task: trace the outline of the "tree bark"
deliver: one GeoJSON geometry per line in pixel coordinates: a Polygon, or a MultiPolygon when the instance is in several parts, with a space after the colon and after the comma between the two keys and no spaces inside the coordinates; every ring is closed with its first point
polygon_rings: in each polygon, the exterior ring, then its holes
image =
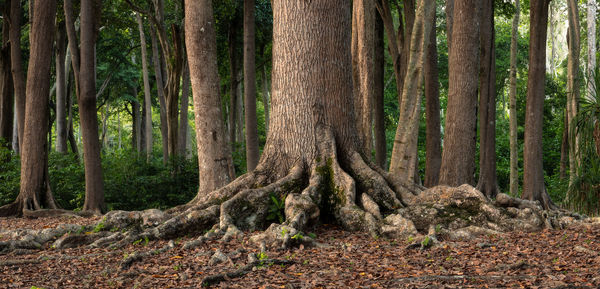
{"type": "Polygon", "coordinates": [[[386,165],[387,154],[385,130],[384,94],[384,81],[385,55],[384,51],[385,47],[384,40],[384,30],[383,21],[378,13],[376,12],[375,33],[374,73],[374,96],[373,105],[375,145],[375,161],[381,168],[385,169],[386,165]]]}
{"type": "Polygon", "coordinates": [[[220,83],[218,73],[216,39],[215,25],[211,0],[202,0],[200,1],[185,1],[185,34],[188,60],[192,89],[196,129],[196,134],[199,168],[199,184],[198,197],[226,185],[231,179],[229,173],[233,165],[222,115],[219,88],[220,83]]]}
{"type": "Polygon", "coordinates": [[[66,74],[65,70],[66,50],[66,42],[67,40],[66,29],[64,21],[60,21],[57,25],[56,40],[56,51],[55,55],[56,71],[56,151],[62,153],[67,153],[67,135],[66,102],[66,74]]]}
{"type": "Polygon", "coordinates": [[[595,88],[588,83],[593,79],[596,67],[596,54],[597,50],[596,45],[596,15],[597,5],[595,0],[588,0],[587,3],[587,68],[587,75],[588,79],[587,94],[590,99],[595,95],[595,88]]]}
{"type": "Polygon", "coordinates": [[[155,30],[151,25],[150,29],[151,35],[152,56],[152,60],[154,65],[156,85],[160,108],[160,118],[162,147],[163,157],[163,163],[166,164],[168,160],[168,129],[167,125],[166,102],[165,97],[163,77],[161,65],[160,54],[155,30]]]}
{"type": "Polygon", "coordinates": [[[529,73],[527,91],[524,147],[524,169],[523,191],[522,198],[527,200],[540,201],[544,208],[550,208],[554,206],[545,188],[544,180],[542,142],[543,122],[543,112],[545,73],[546,43],[548,15],[548,7],[550,0],[532,0],[530,3],[530,40],[529,63],[529,73]]]}
{"type": "Polygon", "coordinates": [[[520,13],[520,0],[515,0],[515,14],[513,17],[511,37],[510,58],[510,72],[509,81],[510,85],[509,92],[509,110],[510,150],[510,180],[509,191],[511,196],[517,196],[519,184],[518,169],[518,150],[517,127],[517,116],[516,97],[517,93],[516,74],[517,64],[518,36],[518,32],[520,13]]]}
{"type": "Polygon", "coordinates": [[[255,42],[255,0],[244,0],[244,89],[244,94],[245,108],[244,112],[245,118],[246,154],[246,159],[247,171],[252,171],[255,169],[259,159],[258,135],[256,109],[256,70],[255,59],[256,55],[255,42]]]}
{"type": "Polygon", "coordinates": [[[494,0],[483,0],[482,3],[480,38],[480,90],[479,105],[480,153],[479,166],[480,170],[477,188],[479,190],[491,199],[495,198],[499,191],[497,180],[496,167],[496,156],[495,143],[496,135],[495,131],[496,115],[496,100],[495,41],[494,18],[494,0]]]}
{"type": "Polygon", "coordinates": [[[559,177],[561,180],[565,180],[567,176],[567,168],[569,161],[569,139],[568,135],[569,127],[569,120],[567,114],[567,109],[565,108],[564,112],[563,131],[561,139],[561,149],[560,160],[559,177]]]}
{"type": "Polygon", "coordinates": [[[56,0],[47,1],[35,1],[33,20],[31,25],[30,38],[31,47],[26,92],[26,107],[24,132],[21,145],[21,176],[20,191],[15,202],[0,208],[0,216],[16,215],[20,216],[27,210],[36,210],[44,208],[57,208],[50,189],[47,165],[47,156],[48,108],[50,85],[50,71],[55,14],[56,10],[56,0]]]}
{"type": "MultiPolygon", "coordinates": [[[[572,0],[567,0],[568,12],[568,16],[569,26],[567,35],[568,49],[567,78],[567,109],[568,123],[573,124],[578,110],[579,91],[580,39],[580,26],[578,6],[578,1],[572,0]]],[[[578,166],[578,140],[573,129],[568,129],[568,136],[570,141],[569,158],[569,184],[571,185],[575,179],[578,166]]]]}
{"type": "Polygon", "coordinates": [[[22,16],[21,1],[11,1],[10,4],[11,9],[10,12],[10,26],[9,35],[10,41],[13,45],[10,46],[11,54],[11,71],[13,79],[14,93],[14,100],[16,104],[16,108],[15,113],[17,117],[18,138],[19,146],[20,148],[23,142],[25,111],[25,98],[26,88],[25,77],[23,69],[21,46],[21,28],[22,16]]]}
{"type": "Polygon", "coordinates": [[[187,58],[187,56],[184,60],[184,65],[182,77],[182,94],[181,101],[179,126],[178,139],[177,143],[178,145],[178,155],[182,157],[187,157],[187,139],[189,126],[188,125],[189,98],[190,77],[190,73],[187,58]]]}
{"type": "Polygon", "coordinates": [[[446,24],[447,32],[446,30],[447,37],[448,55],[450,55],[452,40],[452,36],[454,17],[454,4],[455,0],[446,0],[446,5],[445,9],[446,15],[446,24]]]}
{"type": "Polygon", "coordinates": [[[446,114],[444,147],[440,172],[440,184],[455,186],[474,183],[475,145],[476,120],[477,92],[478,87],[477,82],[479,71],[479,13],[481,4],[479,0],[455,0],[454,5],[452,37],[449,59],[449,79],[448,102],[446,114]]]}
{"type": "Polygon", "coordinates": [[[390,164],[390,172],[397,175],[403,180],[413,184],[416,181],[415,174],[418,169],[417,162],[417,148],[418,132],[423,81],[424,77],[423,74],[424,63],[427,56],[427,48],[429,44],[435,4],[431,1],[419,1],[419,5],[415,22],[412,29],[410,54],[406,77],[404,81],[404,90],[402,94],[400,106],[400,118],[398,122],[390,164]]]}
{"type": "Polygon", "coordinates": [[[2,46],[0,52],[0,139],[6,142],[5,144],[8,149],[12,140],[13,134],[14,104],[14,93],[11,69],[11,47],[9,33],[10,26],[9,17],[7,17],[10,13],[10,0],[6,0],[4,6],[2,24],[2,46]]]}
{"type": "Polygon", "coordinates": [[[262,96],[262,100],[264,109],[265,123],[265,130],[268,135],[268,130],[270,118],[270,91],[271,89],[269,79],[269,74],[267,74],[267,69],[266,65],[263,65],[262,70],[262,87],[263,91],[262,96]]]}
{"type": "Polygon", "coordinates": [[[436,17],[434,12],[433,26],[427,51],[427,56],[424,69],[425,85],[426,111],[426,158],[425,179],[424,183],[425,187],[431,187],[436,186],[439,180],[439,174],[442,156],[441,149],[441,139],[440,100],[440,95],[439,91],[440,87],[438,76],[438,61],[437,42],[435,30],[436,17]]]}
{"type": "MultiPolygon", "coordinates": [[[[149,161],[151,157],[152,153],[153,146],[152,127],[152,115],[151,96],[151,92],[148,73],[147,54],[147,47],[143,23],[142,19],[139,13],[136,13],[136,19],[138,23],[138,28],[140,37],[141,51],[144,94],[145,121],[144,126],[145,143],[142,145],[143,149],[146,153],[147,160],[149,161]]],[[[157,77],[157,84],[158,82],[158,75],[157,77]]]]}

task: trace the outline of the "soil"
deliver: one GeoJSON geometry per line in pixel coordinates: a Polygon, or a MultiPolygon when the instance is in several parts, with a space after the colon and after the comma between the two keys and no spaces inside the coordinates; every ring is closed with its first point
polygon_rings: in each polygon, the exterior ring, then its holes
{"type": "MultiPolygon", "coordinates": [[[[533,233],[516,232],[484,236],[468,241],[444,241],[433,247],[426,249],[410,245],[414,240],[394,240],[372,237],[365,233],[347,232],[336,226],[323,224],[304,234],[315,237],[319,246],[281,250],[277,248],[261,248],[249,240],[256,232],[245,233],[242,237],[224,241],[220,238],[210,239],[192,249],[183,249],[183,245],[199,236],[189,236],[169,241],[151,241],[139,240],[121,249],[80,247],[60,250],[52,248],[52,242],[47,242],[41,250],[16,250],[0,256],[0,288],[159,288],[198,288],[207,276],[236,271],[248,264],[248,254],[258,257],[258,265],[242,276],[232,278],[210,285],[216,288],[475,288],[498,288],[511,287],[534,288],[600,288],[600,224],[575,225],[563,230],[545,230],[533,233]],[[122,266],[122,261],[135,252],[151,252],[165,247],[170,242],[174,242],[174,247],[159,254],[151,254],[126,268],[122,266]],[[214,264],[217,250],[225,254],[224,262],[214,264]],[[271,265],[270,260],[283,261],[284,265],[271,265]]],[[[14,218],[0,218],[0,242],[3,238],[2,232],[7,230],[52,228],[65,223],[88,225],[96,223],[100,218],[76,218],[54,217],[34,219],[14,218]]]]}

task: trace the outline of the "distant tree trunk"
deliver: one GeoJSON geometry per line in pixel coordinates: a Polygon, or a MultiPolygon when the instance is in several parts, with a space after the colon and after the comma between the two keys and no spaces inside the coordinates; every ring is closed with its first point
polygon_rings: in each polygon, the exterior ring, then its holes
{"type": "Polygon", "coordinates": [[[54,31],[54,22],[56,10],[56,1],[52,0],[36,1],[30,35],[31,48],[26,91],[26,108],[24,132],[21,147],[21,176],[20,191],[15,202],[0,208],[0,216],[22,215],[28,210],[36,210],[44,208],[49,208],[53,209],[57,207],[51,192],[48,175],[47,154],[48,108],[50,85],[50,68],[52,56],[52,46],[54,31]]]}
{"type": "Polygon", "coordinates": [[[440,115],[440,95],[439,90],[440,86],[438,76],[438,61],[437,42],[435,30],[436,17],[434,12],[433,25],[429,43],[427,50],[427,56],[424,66],[426,109],[426,158],[425,181],[424,183],[425,187],[432,187],[438,184],[439,178],[439,174],[441,163],[441,134],[440,130],[441,126],[440,115]]]}
{"type": "Polygon", "coordinates": [[[527,91],[525,128],[524,145],[523,192],[522,199],[540,201],[544,208],[550,208],[554,206],[545,188],[544,181],[542,141],[543,125],[543,112],[545,76],[546,44],[548,13],[548,7],[550,0],[530,0],[530,40],[529,63],[529,73],[527,91]]]}
{"type": "Polygon", "coordinates": [[[16,102],[14,104],[13,113],[13,118],[12,143],[12,147],[13,151],[17,154],[20,154],[19,142],[18,133],[18,116],[17,114],[18,110],[16,102]]]}
{"type": "Polygon", "coordinates": [[[479,24],[480,0],[455,0],[454,5],[454,10],[451,47],[449,58],[449,80],[448,101],[446,115],[444,145],[439,183],[452,186],[458,186],[466,183],[474,184],[475,142],[476,114],[479,67],[479,24]]]}
{"type": "Polygon", "coordinates": [[[385,47],[384,40],[384,28],[380,13],[376,13],[375,32],[374,74],[374,97],[373,104],[375,147],[375,157],[376,163],[385,170],[387,155],[385,129],[384,95],[384,72],[385,62],[384,51],[385,47]]]}
{"type": "Polygon", "coordinates": [[[374,86],[375,28],[375,22],[376,8],[373,0],[355,0],[353,3],[352,40],[352,44],[351,48],[353,61],[352,60],[353,72],[353,88],[354,108],[358,125],[359,136],[362,143],[363,152],[366,158],[370,159],[371,155],[373,138],[372,133],[373,116],[372,116],[374,93],[374,86]]]}
{"type": "Polygon", "coordinates": [[[10,28],[9,35],[10,41],[13,45],[10,46],[11,54],[11,71],[13,79],[14,93],[14,100],[16,104],[16,108],[15,113],[17,117],[18,137],[19,147],[21,147],[23,142],[25,111],[25,89],[26,91],[25,75],[23,69],[21,46],[20,47],[21,39],[21,28],[22,16],[21,1],[10,1],[10,28]]]}
{"type": "Polygon", "coordinates": [[[518,151],[517,128],[517,115],[516,98],[517,94],[516,73],[517,66],[518,34],[518,30],[520,14],[520,0],[515,0],[515,14],[513,17],[511,37],[510,58],[510,72],[509,81],[510,85],[509,90],[510,106],[509,104],[510,128],[510,186],[509,191],[511,196],[517,196],[519,184],[518,169],[518,151]]]}
{"type": "Polygon", "coordinates": [[[499,191],[497,180],[495,140],[496,138],[496,98],[495,43],[494,18],[494,0],[482,0],[482,4],[480,36],[480,94],[479,101],[480,155],[479,164],[480,170],[477,188],[483,193],[490,198],[495,198],[499,191]]]}
{"type": "Polygon", "coordinates": [[[254,171],[259,160],[258,136],[256,108],[256,70],[255,59],[256,55],[255,42],[255,0],[244,0],[244,77],[244,94],[245,108],[244,112],[245,116],[246,155],[247,172],[254,171]]]}
{"type": "Polygon", "coordinates": [[[57,25],[56,40],[56,51],[55,55],[56,71],[56,151],[62,153],[67,153],[67,140],[66,105],[66,74],[65,70],[66,50],[66,42],[67,40],[66,29],[64,21],[60,21],[57,25]]]}
{"type": "Polygon", "coordinates": [[[239,30],[239,17],[236,13],[228,28],[228,51],[230,71],[230,83],[229,90],[230,97],[228,121],[229,127],[229,139],[231,143],[232,152],[236,150],[235,143],[242,141],[236,137],[236,127],[242,124],[237,122],[238,106],[238,88],[239,82],[238,78],[239,70],[237,44],[237,34],[239,30]]]}
{"type": "Polygon", "coordinates": [[[422,90],[424,77],[423,73],[424,63],[427,56],[427,48],[429,44],[431,29],[433,25],[433,15],[435,11],[435,6],[433,1],[420,0],[419,3],[412,35],[409,60],[400,106],[400,118],[398,122],[390,164],[390,172],[400,176],[400,178],[411,183],[416,182],[415,174],[418,169],[417,154],[418,126],[419,128],[421,98],[424,90],[422,90]]]}
{"type": "MultiPolygon", "coordinates": [[[[173,45],[171,49],[165,50],[165,45],[161,44],[162,49],[165,56],[169,58],[164,60],[167,64],[167,77],[165,97],[166,101],[167,111],[168,141],[168,152],[170,157],[173,157],[177,155],[177,150],[179,111],[179,98],[181,77],[183,68],[183,54],[184,46],[181,37],[181,32],[179,27],[175,25],[171,25],[171,32],[173,45]]],[[[164,43],[163,39],[160,43],[164,43]]],[[[160,39],[160,34],[158,34],[160,39]]]]}
{"type": "Polygon", "coordinates": [[[187,59],[187,56],[184,60],[184,65],[182,77],[182,94],[181,101],[179,127],[178,138],[179,138],[177,142],[178,146],[178,155],[182,157],[186,157],[187,153],[187,138],[189,126],[188,125],[189,97],[190,75],[187,59]]]}
{"type": "MultiPolygon", "coordinates": [[[[567,109],[568,123],[573,124],[578,111],[579,89],[579,69],[580,61],[579,57],[580,51],[580,26],[578,6],[578,1],[574,0],[567,0],[568,10],[568,16],[569,26],[567,35],[568,51],[567,78],[567,109]]],[[[578,158],[577,154],[578,142],[577,138],[574,133],[574,130],[568,129],[568,134],[570,142],[569,157],[569,184],[572,184],[576,176],[578,165],[578,158]]]]}
{"type": "Polygon", "coordinates": [[[8,32],[10,28],[9,17],[7,17],[10,13],[10,0],[6,0],[4,6],[2,24],[2,45],[0,53],[0,139],[6,140],[6,147],[10,147],[10,142],[12,141],[13,133],[14,105],[14,93],[11,69],[10,40],[8,32]]]}
{"type": "MultiPolygon", "coordinates": [[[[71,67],[71,61],[67,61],[68,65],[66,71],[67,69],[68,80],[66,88],[66,96],[68,116],[67,127],[67,134],[69,145],[73,154],[75,155],[78,160],[79,157],[79,152],[76,139],[75,139],[73,131],[73,107],[72,93],[73,89],[74,77],[72,70],[68,69],[71,67]]],[[[69,52],[66,57],[70,58],[69,52]]]]}
{"type": "Polygon", "coordinates": [[[568,135],[569,129],[569,120],[567,114],[567,109],[565,108],[564,112],[563,131],[561,139],[561,152],[560,159],[559,178],[562,180],[566,179],[567,175],[567,168],[569,161],[569,139],[568,135]]]}
{"type": "Polygon", "coordinates": [[[597,53],[596,44],[596,0],[588,0],[587,3],[587,55],[587,70],[588,84],[587,88],[588,92],[588,96],[590,99],[595,96],[595,91],[598,88],[595,88],[589,83],[593,77],[596,66],[596,51],[597,53]]]}
{"type": "MultiPolygon", "coordinates": [[[[152,60],[154,65],[156,84],[160,108],[160,118],[163,159],[163,163],[166,164],[168,160],[168,137],[167,133],[168,129],[167,126],[166,103],[164,92],[164,87],[162,70],[161,65],[160,54],[155,30],[151,25],[150,29],[151,35],[152,56],[152,60]]],[[[147,123],[146,128],[147,130],[147,123]]]]}
{"type": "MultiPolygon", "coordinates": [[[[138,27],[140,38],[141,47],[142,67],[143,80],[144,94],[144,108],[145,116],[144,131],[145,141],[142,145],[144,151],[146,152],[147,160],[150,160],[152,152],[153,145],[152,130],[152,117],[151,94],[151,90],[150,86],[148,73],[147,54],[147,47],[143,23],[142,19],[139,13],[136,13],[136,18],[138,23],[138,27]]],[[[158,82],[158,75],[157,77],[157,84],[158,82]]]]}
{"type": "Polygon", "coordinates": [[[199,187],[197,199],[210,192],[227,184],[231,179],[230,172],[233,166],[231,155],[227,142],[224,124],[222,120],[221,101],[219,94],[219,83],[215,27],[211,0],[201,0],[197,1],[185,1],[185,32],[188,61],[192,85],[196,130],[196,134],[199,168],[199,187]]]}
{"type": "MultiPolygon", "coordinates": [[[[142,134],[141,130],[142,124],[140,112],[140,103],[136,100],[130,102],[131,106],[132,122],[132,149],[136,152],[142,152],[142,134]]],[[[132,91],[137,97],[137,86],[133,86],[132,91]]]]}
{"type": "Polygon", "coordinates": [[[237,123],[235,134],[236,132],[236,138],[240,143],[245,144],[244,129],[244,110],[243,87],[242,83],[243,79],[243,66],[239,68],[237,78],[236,85],[237,83],[236,90],[237,90],[236,95],[237,95],[236,102],[236,125],[237,123]]]}

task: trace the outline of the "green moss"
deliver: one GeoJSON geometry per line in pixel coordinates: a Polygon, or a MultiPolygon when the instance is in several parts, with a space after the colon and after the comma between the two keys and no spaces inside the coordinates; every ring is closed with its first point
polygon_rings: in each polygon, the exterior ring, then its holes
{"type": "Polygon", "coordinates": [[[458,207],[454,205],[445,207],[443,210],[439,210],[438,217],[442,219],[442,224],[447,225],[456,219],[461,219],[465,221],[470,224],[472,220],[472,217],[479,215],[479,209],[471,206],[462,207],[458,207]]]}
{"type": "Polygon", "coordinates": [[[333,168],[332,165],[334,161],[330,158],[325,163],[325,164],[317,167],[316,172],[322,177],[322,181],[317,189],[322,197],[321,210],[321,220],[326,223],[330,223],[335,221],[335,214],[336,210],[345,204],[344,190],[335,184],[333,168]]]}

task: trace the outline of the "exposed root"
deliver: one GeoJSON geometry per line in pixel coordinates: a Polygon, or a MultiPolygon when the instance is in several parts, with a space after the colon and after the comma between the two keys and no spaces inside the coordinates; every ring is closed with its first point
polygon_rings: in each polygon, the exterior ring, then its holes
{"type": "Polygon", "coordinates": [[[123,260],[120,265],[121,269],[124,270],[128,268],[134,263],[141,260],[146,257],[149,256],[154,255],[161,254],[175,247],[174,241],[170,241],[168,244],[157,250],[154,250],[142,252],[135,252],[131,254],[130,254],[125,258],[123,260]]]}
{"type": "Polygon", "coordinates": [[[231,272],[222,273],[205,277],[201,282],[202,286],[206,287],[217,284],[222,281],[235,278],[241,277],[251,272],[254,267],[260,266],[283,265],[290,265],[295,263],[290,260],[268,259],[264,260],[259,260],[253,261],[241,268],[231,272]]]}

